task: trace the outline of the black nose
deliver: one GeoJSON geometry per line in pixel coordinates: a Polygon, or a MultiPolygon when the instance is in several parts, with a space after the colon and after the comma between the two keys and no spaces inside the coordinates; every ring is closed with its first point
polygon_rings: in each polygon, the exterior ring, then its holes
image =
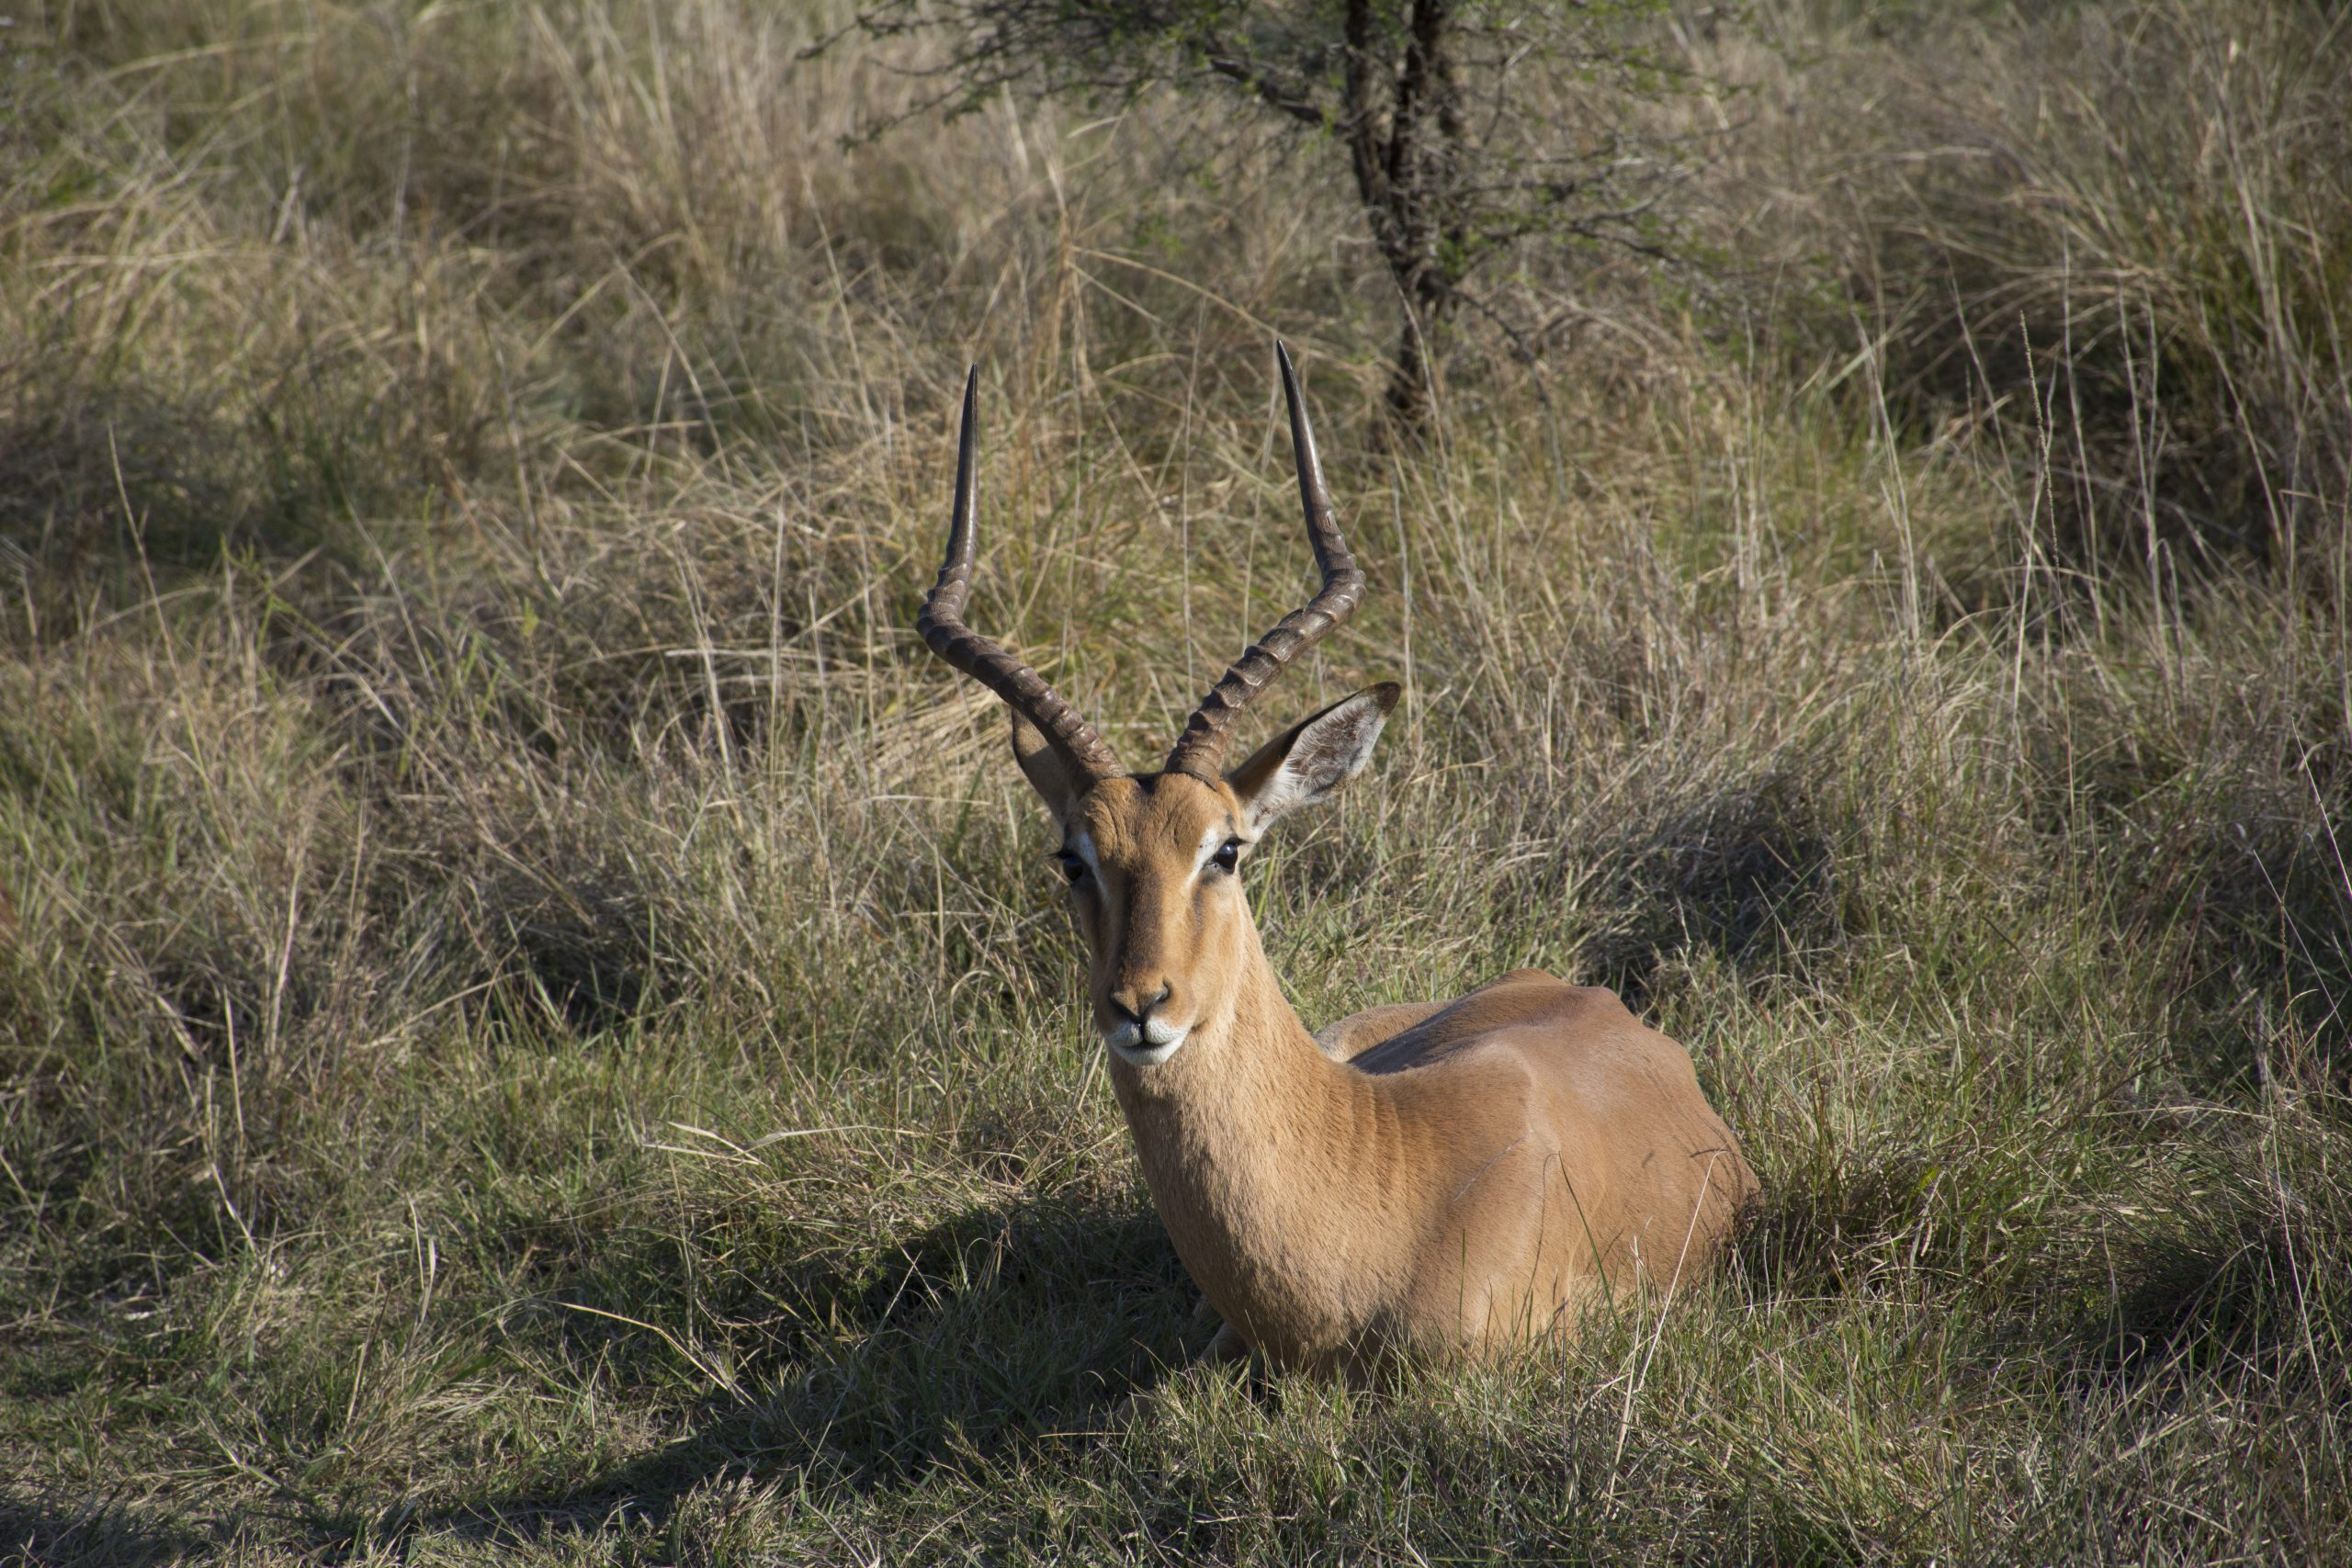
{"type": "Polygon", "coordinates": [[[1171,987],[1164,983],[1155,994],[1132,1007],[1114,995],[1109,998],[1111,1008],[1120,1017],[1134,1023],[1139,1028],[1147,1022],[1152,1011],[1168,1000],[1171,993],[1171,987]]]}

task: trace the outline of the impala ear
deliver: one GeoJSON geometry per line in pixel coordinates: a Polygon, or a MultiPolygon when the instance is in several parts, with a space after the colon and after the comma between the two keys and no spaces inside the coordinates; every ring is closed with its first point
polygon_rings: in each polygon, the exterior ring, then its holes
{"type": "Polygon", "coordinates": [[[1057,826],[1067,822],[1073,809],[1079,793],[1066,761],[1048,741],[1045,733],[1016,710],[1008,709],[1012,717],[1012,739],[1013,753],[1029,784],[1048,807],[1057,826]]]}
{"type": "Polygon", "coordinates": [[[1359,692],[1318,712],[1263,745],[1227,776],[1227,784],[1241,800],[1253,835],[1292,809],[1324,799],[1364,768],[1387,716],[1400,698],[1401,689],[1396,682],[1383,682],[1359,692]]]}

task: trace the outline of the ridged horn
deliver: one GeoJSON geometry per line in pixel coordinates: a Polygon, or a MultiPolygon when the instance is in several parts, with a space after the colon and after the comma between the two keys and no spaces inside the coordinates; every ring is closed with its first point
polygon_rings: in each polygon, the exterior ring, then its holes
{"type": "Polygon", "coordinates": [[[1169,755],[1165,769],[1211,780],[1218,776],[1238,716],[1292,661],[1349,616],[1362,597],[1365,581],[1335,522],[1293,361],[1284,345],[1276,342],[1277,357],[1287,405],[1306,533],[1323,579],[1321,588],[1305,605],[1292,612],[1242,654],[1202,701],[1169,755]]]}
{"type": "Polygon", "coordinates": [[[970,630],[963,619],[974,567],[978,450],[977,409],[978,365],[968,372],[962,410],[955,497],[944,561],[915,625],[930,649],[945,661],[987,686],[1039,729],[1066,763],[1088,784],[1125,772],[1094,729],[1028,665],[995,641],[970,630]]]}

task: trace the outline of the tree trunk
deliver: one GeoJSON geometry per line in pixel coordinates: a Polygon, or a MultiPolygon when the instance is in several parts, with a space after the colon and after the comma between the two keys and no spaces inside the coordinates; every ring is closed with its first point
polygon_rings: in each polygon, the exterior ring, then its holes
{"type": "Polygon", "coordinates": [[[1391,423],[1402,434],[1417,435],[1431,410],[1430,380],[1440,333],[1456,303],[1454,269],[1463,248],[1457,189],[1467,131],[1461,113],[1453,55],[1456,0],[1408,0],[1401,58],[1391,64],[1374,23],[1372,0],[1348,0],[1345,79],[1347,130],[1356,184],[1377,246],[1396,288],[1403,316],[1385,403],[1391,423]]]}
{"type": "Polygon", "coordinates": [[[1447,315],[1443,299],[1426,300],[1416,309],[1408,295],[1391,366],[1391,371],[1384,399],[1385,411],[1393,424],[1401,434],[1418,438],[1432,408],[1432,376],[1447,315]]]}

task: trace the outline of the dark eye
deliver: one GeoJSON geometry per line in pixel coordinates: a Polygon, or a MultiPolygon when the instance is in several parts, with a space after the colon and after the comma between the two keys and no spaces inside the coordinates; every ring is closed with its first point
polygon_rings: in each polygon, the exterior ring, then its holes
{"type": "Polygon", "coordinates": [[[1236,870],[1238,857],[1243,846],[1238,839],[1229,839],[1214,852],[1209,863],[1220,871],[1230,874],[1236,870]]]}
{"type": "Polygon", "coordinates": [[[1062,852],[1058,857],[1061,870],[1067,881],[1074,885],[1081,881],[1086,874],[1086,865],[1083,858],[1071,852],[1062,852]]]}

